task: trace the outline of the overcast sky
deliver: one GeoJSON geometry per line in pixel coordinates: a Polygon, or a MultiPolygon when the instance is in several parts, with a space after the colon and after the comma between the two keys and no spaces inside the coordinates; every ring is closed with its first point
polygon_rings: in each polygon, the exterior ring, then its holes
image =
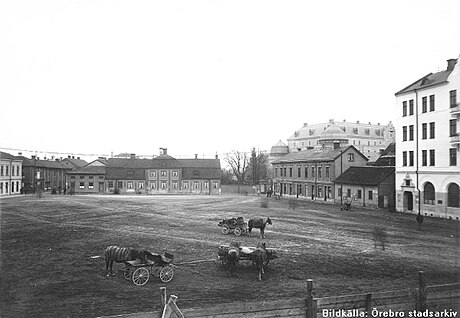
{"type": "Polygon", "coordinates": [[[31,150],[42,156],[77,154],[109,155],[125,152],[143,155],[158,155],[160,146],[168,148],[168,154],[182,159],[198,154],[202,157],[222,156],[231,150],[248,151],[252,148],[267,150],[279,140],[285,141],[305,123],[323,123],[330,119],[387,124],[395,119],[395,92],[428,73],[445,70],[449,58],[458,58],[460,53],[460,0],[413,0],[249,1],[132,1],[0,0],[0,86],[1,150],[17,155],[14,149],[31,150]]]}

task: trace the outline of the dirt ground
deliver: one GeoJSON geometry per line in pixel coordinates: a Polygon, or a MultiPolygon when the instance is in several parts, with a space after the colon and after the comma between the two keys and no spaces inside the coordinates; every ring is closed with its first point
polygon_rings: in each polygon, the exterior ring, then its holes
{"type": "Polygon", "coordinates": [[[46,195],[40,199],[33,196],[1,198],[1,303],[1,317],[91,317],[148,311],[159,309],[159,288],[166,285],[168,294],[177,294],[179,308],[201,307],[236,301],[256,301],[306,296],[306,279],[313,279],[314,295],[318,297],[393,290],[417,286],[417,271],[425,271],[428,286],[460,281],[460,242],[459,221],[425,218],[420,232],[414,215],[386,211],[354,208],[350,211],[342,211],[335,205],[302,201],[293,209],[289,207],[287,199],[277,200],[270,198],[267,209],[260,203],[267,198],[255,196],[92,196],[70,196],[46,195]],[[222,244],[237,240],[244,246],[254,246],[261,241],[255,229],[252,237],[222,234],[217,224],[221,219],[242,216],[246,219],[253,216],[271,216],[273,225],[267,227],[265,240],[267,247],[276,249],[279,258],[271,262],[262,282],[257,281],[257,273],[247,261],[241,262],[234,278],[217,261],[217,249],[222,244]],[[175,279],[165,284],[153,276],[145,286],[137,286],[121,277],[122,264],[115,264],[116,276],[105,277],[103,251],[109,245],[128,246],[147,249],[159,253],[166,251],[174,253],[175,279]],[[375,243],[385,242],[385,250],[375,243]]]}

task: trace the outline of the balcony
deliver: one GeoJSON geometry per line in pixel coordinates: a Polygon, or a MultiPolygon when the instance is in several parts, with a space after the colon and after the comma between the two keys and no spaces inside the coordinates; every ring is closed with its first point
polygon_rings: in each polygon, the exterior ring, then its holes
{"type": "Polygon", "coordinates": [[[457,103],[456,106],[450,108],[451,115],[452,117],[456,117],[460,116],[460,103],[457,103]]]}

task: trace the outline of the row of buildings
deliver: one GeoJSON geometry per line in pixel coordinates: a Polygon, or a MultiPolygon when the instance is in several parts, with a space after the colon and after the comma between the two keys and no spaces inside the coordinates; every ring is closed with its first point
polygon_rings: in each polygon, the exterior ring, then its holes
{"type": "Polygon", "coordinates": [[[332,120],[328,123],[310,126],[306,124],[288,139],[288,145],[281,142],[272,147],[270,158],[274,170],[273,185],[275,191],[284,195],[338,202],[351,199],[356,204],[367,206],[392,207],[399,211],[439,217],[460,219],[460,166],[458,160],[460,149],[460,140],[458,128],[460,117],[460,106],[458,96],[460,89],[460,66],[457,59],[449,59],[445,70],[426,75],[396,93],[396,116],[395,124],[390,123],[383,127],[379,125],[339,122],[332,120]]]}
{"type": "Polygon", "coordinates": [[[110,193],[165,194],[221,194],[221,172],[220,161],[217,156],[213,159],[200,159],[196,156],[192,159],[177,159],[167,154],[167,148],[160,148],[160,154],[150,159],[141,159],[132,154],[127,157],[99,158],[89,163],[79,158],[72,157],[56,159],[41,159],[36,157],[28,158],[21,156],[15,156],[5,153],[0,153],[0,194],[4,195],[44,191],[69,194],[78,193],[110,193]]]}

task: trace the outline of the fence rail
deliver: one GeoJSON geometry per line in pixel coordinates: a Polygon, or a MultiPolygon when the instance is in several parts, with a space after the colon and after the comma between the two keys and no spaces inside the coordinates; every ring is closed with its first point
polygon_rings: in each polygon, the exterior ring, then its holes
{"type": "MultiPolygon", "coordinates": [[[[181,309],[183,317],[224,318],[252,317],[257,318],[282,317],[297,318],[337,318],[337,311],[351,311],[352,317],[382,318],[390,312],[404,312],[404,318],[408,317],[407,312],[416,310],[421,314],[428,310],[432,312],[452,309],[454,312],[460,310],[460,283],[430,286],[426,286],[422,270],[419,274],[419,284],[418,288],[382,292],[315,298],[313,296],[313,280],[307,280],[307,298],[256,302],[238,302],[197,309],[181,309]]],[[[112,318],[154,318],[178,317],[176,316],[165,316],[163,310],[155,312],[124,315],[110,316],[112,318]]],[[[162,295],[162,304],[164,300],[162,295]]]]}

